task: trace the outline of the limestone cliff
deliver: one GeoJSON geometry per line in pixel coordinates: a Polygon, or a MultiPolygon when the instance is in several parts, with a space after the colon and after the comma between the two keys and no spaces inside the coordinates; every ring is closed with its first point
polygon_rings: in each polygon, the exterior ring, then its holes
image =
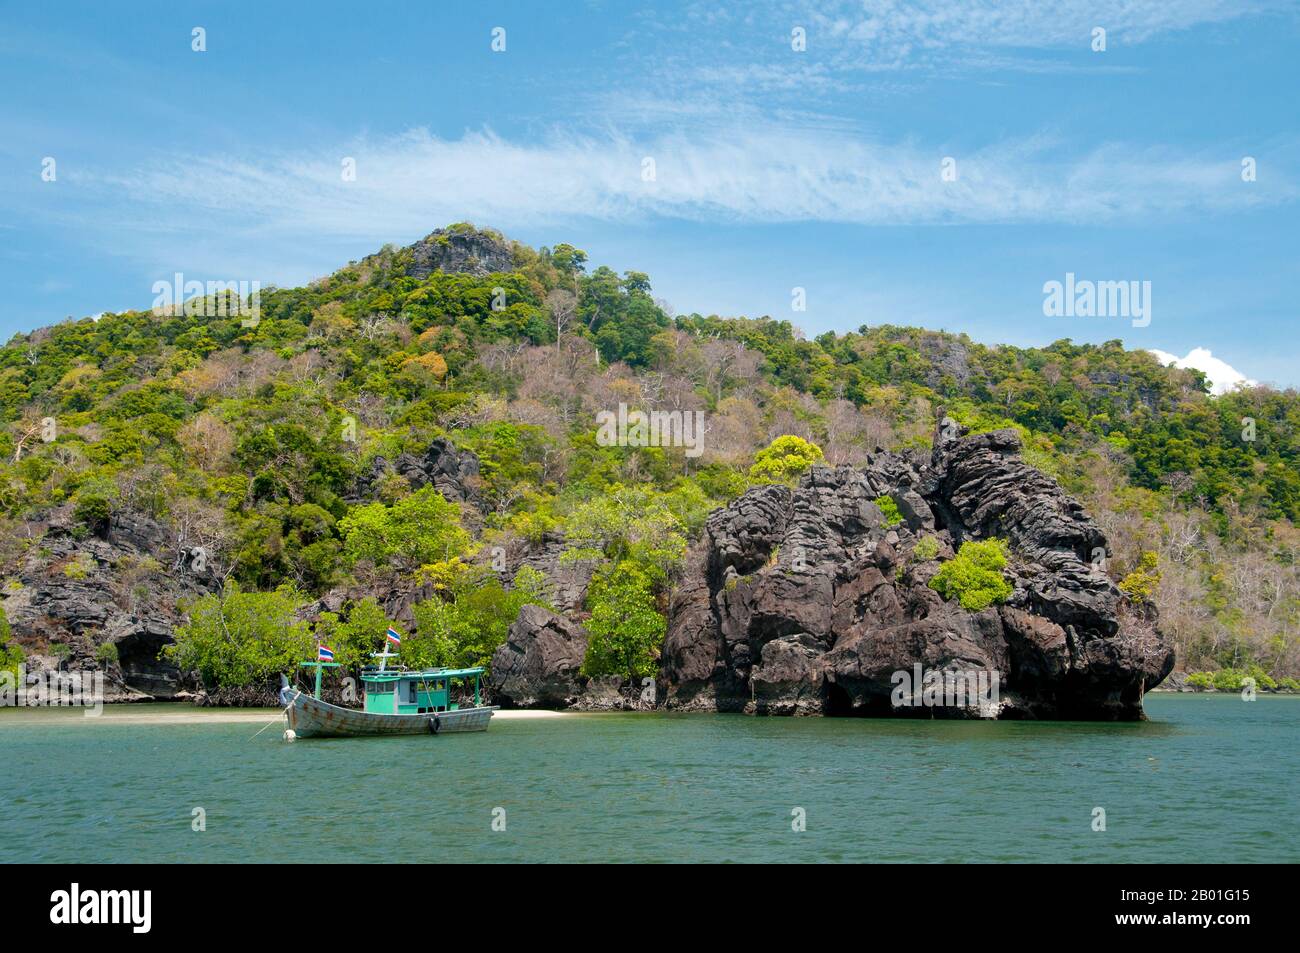
{"type": "Polygon", "coordinates": [[[1172,670],[1173,651],[1149,617],[1127,612],[1119,591],[1099,566],[1107,541],[1089,517],[1054,481],[1021,460],[1014,430],[966,436],[946,420],[931,455],[881,453],[861,469],[814,467],[796,489],[773,485],[754,489],[711,517],[686,579],[673,596],[661,666],[668,708],[786,714],[979,715],[974,705],[898,706],[896,673],[923,670],[998,673],[999,697],[992,714],[1004,717],[1133,719],[1142,716],[1142,695],[1172,670]],[[1010,540],[1012,595],[1001,604],[973,613],[945,600],[927,583],[964,540],[990,537],[1010,540]],[[893,501],[903,521],[892,527],[875,501],[885,495],[893,501]]]}

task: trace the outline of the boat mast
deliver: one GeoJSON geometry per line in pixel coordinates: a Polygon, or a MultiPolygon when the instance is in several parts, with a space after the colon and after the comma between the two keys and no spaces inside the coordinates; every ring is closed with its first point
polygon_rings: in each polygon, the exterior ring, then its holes
{"type": "Polygon", "coordinates": [[[321,694],[322,672],[323,668],[330,667],[340,667],[341,663],[331,662],[326,662],[319,660],[313,661],[305,661],[300,663],[301,667],[315,668],[315,688],[313,697],[319,699],[321,694]]]}
{"type": "Polygon", "coordinates": [[[385,644],[383,653],[371,653],[371,657],[380,659],[379,671],[382,672],[386,670],[386,663],[389,658],[395,658],[399,657],[400,653],[391,653],[388,649],[387,644],[385,644]]]}

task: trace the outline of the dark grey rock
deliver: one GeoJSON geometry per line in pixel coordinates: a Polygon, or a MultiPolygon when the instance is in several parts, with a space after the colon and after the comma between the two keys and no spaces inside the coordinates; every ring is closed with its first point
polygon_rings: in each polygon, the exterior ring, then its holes
{"type": "Polygon", "coordinates": [[[197,571],[189,549],[177,549],[171,528],[139,512],[114,513],[105,535],[80,534],[68,506],[52,512],[38,525],[42,534],[38,545],[31,545],[16,572],[17,587],[3,593],[3,606],[15,640],[27,653],[30,672],[58,666],[70,671],[103,671],[108,701],[174,697],[181,689],[180,671],[160,653],[173,642],[172,631],[182,620],[178,604],[215,590],[219,582],[209,570],[197,571]],[[117,662],[101,661],[100,650],[105,643],[117,647],[117,662]],[[62,659],[52,651],[55,644],[67,647],[62,659]]]}
{"type": "MultiPolygon", "coordinates": [[[[1094,568],[1094,556],[1105,553],[1106,539],[1087,514],[1048,477],[1023,462],[1014,430],[965,437],[954,425],[940,428],[932,455],[875,453],[863,469],[814,467],[794,490],[781,486],[757,487],[707,519],[705,537],[690,555],[684,581],[673,594],[661,663],[662,696],[668,708],[784,714],[843,713],[908,715],[891,704],[894,674],[920,663],[924,669],[998,672],[1001,717],[1139,718],[1142,695],[1171,671],[1174,653],[1152,619],[1121,613],[1121,593],[1106,575],[1094,568]],[[1013,593],[1004,605],[973,614],[943,600],[927,583],[964,540],[995,536],[1010,540],[1013,593]],[[887,493],[897,504],[904,523],[890,528],[873,500],[887,493]],[[915,547],[925,537],[935,538],[938,560],[913,557],[915,547]]],[[[978,712],[963,706],[941,714],[967,716],[978,712]]]]}
{"type": "Polygon", "coordinates": [[[521,541],[506,553],[505,574],[511,580],[519,569],[526,566],[536,570],[545,577],[545,593],[548,601],[561,613],[570,614],[578,612],[582,609],[588,589],[599,561],[591,559],[562,559],[569,547],[563,533],[546,533],[537,543],[521,541]]]}
{"type": "Polygon", "coordinates": [[[348,500],[353,503],[369,501],[376,498],[380,481],[388,474],[395,473],[405,477],[414,490],[431,484],[450,502],[465,503],[481,510],[484,504],[480,493],[479,460],[473,452],[457,448],[449,439],[440,437],[434,439],[421,455],[403,453],[391,462],[382,456],[376,456],[365,473],[359,476],[348,500]]]}
{"type": "Polygon", "coordinates": [[[454,226],[446,229],[438,229],[409,247],[412,254],[412,262],[406,274],[422,279],[437,271],[448,273],[465,273],[480,277],[495,273],[512,271],[514,266],[514,253],[512,245],[496,232],[454,226]]]}
{"type": "Polygon", "coordinates": [[[579,672],[586,653],[588,637],[583,627],[538,605],[525,605],[509,628],[507,640],[493,655],[487,685],[501,703],[510,707],[567,707],[575,703],[586,681],[579,672]]]}

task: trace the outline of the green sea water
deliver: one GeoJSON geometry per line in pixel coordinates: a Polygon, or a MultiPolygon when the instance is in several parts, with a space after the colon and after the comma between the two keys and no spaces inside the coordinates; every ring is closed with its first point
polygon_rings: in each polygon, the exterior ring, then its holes
{"type": "MultiPolygon", "coordinates": [[[[6,860],[65,862],[291,861],[946,862],[1247,862],[1300,860],[1300,698],[1161,695],[1147,696],[1148,722],[1129,724],[758,718],[724,715],[600,714],[494,721],[488,733],[397,738],[282,741],[278,725],[253,738],[259,723],[132,724],[66,710],[0,710],[0,843],[6,860]],[[1094,808],[1105,809],[1105,831],[1094,830],[1094,808]],[[206,830],[194,830],[195,808],[202,808],[206,830]]],[[[129,713],[178,711],[171,706],[150,706],[129,713]]]]}

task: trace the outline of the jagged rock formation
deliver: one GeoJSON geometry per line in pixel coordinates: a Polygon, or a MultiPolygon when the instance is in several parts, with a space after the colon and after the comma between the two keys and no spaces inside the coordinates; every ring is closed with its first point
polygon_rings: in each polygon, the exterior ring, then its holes
{"type": "Polygon", "coordinates": [[[177,602],[209,592],[218,583],[211,573],[195,569],[186,553],[179,558],[170,532],[164,525],[137,514],[116,515],[100,535],[84,534],[65,507],[51,513],[46,523],[30,526],[34,535],[41,535],[40,545],[30,547],[17,573],[17,585],[4,592],[3,606],[16,642],[26,651],[28,670],[105,671],[106,701],[175,697],[183,688],[178,668],[158,656],[161,649],[172,642],[172,630],[181,620],[177,602]],[[108,661],[99,653],[105,644],[116,647],[117,661],[108,661]]]}
{"type": "MultiPolygon", "coordinates": [[[[862,469],[814,467],[795,491],[779,485],[757,488],[711,516],[685,581],[672,598],[661,667],[668,708],[786,714],[996,715],[1003,717],[1141,718],[1141,697],[1173,668],[1173,651],[1150,622],[1134,617],[1121,624],[1121,593],[1093,562],[1105,553],[1106,540],[1090,519],[1052,480],[1019,459],[1019,436],[1011,430],[965,437],[945,419],[931,455],[880,453],[862,469]],[[1011,541],[1013,594],[1002,604],[974,614],[944,600],[927,583],[964,540],[997,536],[1011,541]],[[926,672],[998,673],[998,703],[981,711],[968,704],[897,705],[898,672],[912,673],[918,663],[926,672]],[[875,499],[891,497],[903,521],[891,527],[875,499]],[[916,550],[923,537],[935,540],[916,550]]],[[[905,686],[903,701],[921,701],[922,685],[905,686]]]]}
{"type": "Polygon", "coordinates": [[[377,498],[379,484],[387,475],[396,474],[405,477],[413,490],[431,484],[450,502],[467,503],[476,508],[483,507],[479,489],[479,460],[472,451],[458,449],[449,439],[439,437],[433,440],[421,455],[403,453],[390,463],[384,456],[375,456],[367,472],[359,476],[353,491],[348,498],[350,503],[366,502],[377,498]]]}
{"type": "Polygon", "coordinates": [[[598,562],[591,559],[566,560],[560,559],[567,549],[564,534],[549,531],[536,543],[525,542],[510,548],[506,556],[507,574],[512,578],[519,569],[526,566],[536,570],[544,576],[547,601],[562,613],[570,614],[581,611],[598,562]]]}
{"type": "Polygon", "coordinates": [[[435,271],[450,273],[465,273],[481,277],[493,273],[511,271],[514,265],[514,254],[512,245],[497,233],[475,229],[468,226],[454,226],[444,229],[438,229],[409,247],[412,257],[412,263],[406,273],[422,280],[435,271]]]}
{"type": "MultiPolygon", "coordinates": [[[[174,529],[133,511],[120,511],[96,533],[76,524],[68,505],[29,525],[31,536],[40,538],[40,545],[30,547],[15,576],[16,585],[0,595],[15,640],[26,653],[28,670],[105,671],[107,701],[182,698],[197,692],[199,703],[242,704],[276,704],[274,684],[204,692],[159,653],[174,641],[173,631],[183,620],[181,602],[220,589],[220,581],[209,568],[197,567],[189,549],[177,548],[174,529]],[[116,648],[117,662],[101,654],[104,644],[116,648]]],[[[478,491],[479,462],[476,456],[439,437],[421,455],[403,454],[391,464],[379,456],[354,488],[354,503],[376,499],[380,479],[391,473],[401,474],[415,490],[430,483],[451,502],[463,503],[465,525],[473,527],[482,502],[478,491]]],[[[348,602],[375,595],[391,618],[410,626],[413,604],[434,594],[427,585],[376,592],[360,587],[334,589],[308,608],[305,616],[341,609],[348,602]]]]}
{"type": "Polygon", "coordinates": [[[525,605],[509,628],[506,642],[497,649],[492,658],[488,687],[501,702],[511,707],[567,707],[576,703],[586,681],[579,673],[587,648],[588,636],[582,627],[540,606],[525,605]]]}
{"type": "Polygon", "coordinates": [[[927,386],[936,389],[942,389],[945,385],[944,378],[948,378],[959,387],[964,388],[975,373],[970,361],[969,349],[961,338],[934,333],[920,335],[917,345],[919,349],[929,362],[925,377],[927,386]]]}

